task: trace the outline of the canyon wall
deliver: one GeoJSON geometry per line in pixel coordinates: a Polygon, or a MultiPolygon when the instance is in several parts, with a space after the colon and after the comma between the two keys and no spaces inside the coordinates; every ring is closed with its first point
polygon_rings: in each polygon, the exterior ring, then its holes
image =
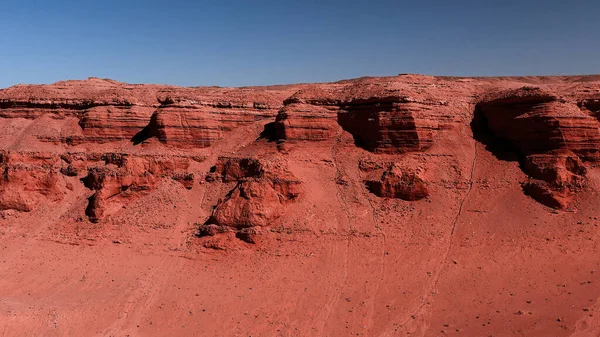
{"type": "Polygon", "coordinates": [[[523,191],[542,204],[558,209],[568,209],[578,192],[586,187],[586,167],[600,161],[599,100],[597,94],[577,92],[566,78],[552,85],[525,85],[516,79],[499,81],[405,75],[391,78],[368,78],[324,84],[242,88],[199,87],[187,88],[152,85],[133,85],[95,78],[82,81],[69,81],[48,85],[22,85],[0,90],[0,121],[2,130],[2,179],[0,183],[0,209],[29,213],[41,202],[59,202],[74,184],[83,184],[90,192],[85,213],[90,221],[98,222],[166,179],[176,180],[190,190],[197,182],[227,185],[227,191],[214,206],[214,210],[199,230],[201,234],[268,226],[283,214],[288,204],[301,197],[302,186],[307,184],[285,168],[287,147],[318,146],[331,143],[391,160],[374,172],[364,175],[363,188],[380,197],[414,201],[429,197],[427,172],[405,163],[406,156],[426,154],[440,142],[445,144],[468,138],[492,148],[500,144],[515,156],[527,178],[522,183],[523,191]],[[218,146],[249,130],[255,130],[255,144],[229,144],[230,149],[259,145],[252,157],[227,157],[218,146]],[[471,125],[472,132],[456,132],[467,123],[471,125]],[[261,152],[276,151],[277,155],[266,155],[261,152]]]}

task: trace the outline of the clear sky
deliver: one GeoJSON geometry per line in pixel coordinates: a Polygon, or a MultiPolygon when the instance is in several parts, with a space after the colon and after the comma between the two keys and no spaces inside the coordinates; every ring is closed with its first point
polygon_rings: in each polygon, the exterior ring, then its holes
{"type": "Polygon", "coordinates": [[[377,76],[411,73],[469,76],[508,75],[536,75],[600,73],[600,1],[510,0],[423,0],[419,1],[355,0],[204,1],[200,0],[0,0],[0,88],[19,83],[49,83],[64,79],[80,79],[93,76],[135,83],[157,83],[181,85],[209,85],[232,86],[329,81],[370,75],[377,76]]]}

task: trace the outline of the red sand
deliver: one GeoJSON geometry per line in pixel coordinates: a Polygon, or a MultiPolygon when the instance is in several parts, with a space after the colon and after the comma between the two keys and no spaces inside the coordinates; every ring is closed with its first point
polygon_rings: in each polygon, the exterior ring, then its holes
{"type": "Polygon", "coordinates": [[[68,81],[45,86],[17,86],[0,91],[0,164],[4,174],[0,184],[0,332],[1,336],[594,336],[600,335],[600,201],[600,130],[600,77],[488,78],[439,78],[405,74],[397,77],[356,79],[337,83],[248,88],[185,88],[127,84],[106,80],[68,81]],[[472,121],[479,112],[485,121],[472,121]],[[539,186],[528,195],[526,186],[539,186]]]}

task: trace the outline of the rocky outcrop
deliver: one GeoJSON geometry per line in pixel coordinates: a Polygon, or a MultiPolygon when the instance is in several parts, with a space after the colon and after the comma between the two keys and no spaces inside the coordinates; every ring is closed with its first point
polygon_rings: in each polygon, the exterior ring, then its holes
{"type": "Polygon", "coordinates": [[[585,160],[600,160],[600,134],[598,121],[579,109],[575,104],[565,102],[556,96],[537,88],[529,87],[522,88],[499,93],[478,103],[476,113],[485,120],[487,128],[497,137],[508,141],[522,154],[542,153],[558,149],[569,149],[585,160]]]}
{"type": "Polygon", "coordinates": [[[114,153],[102,155],[103,162],[89,167],[86,176],[81,179],[84,185],[95,192],[90,198],[85,212],[91,222],[98,222],[107,216],[112,209],[116,209],[136,198],[152,190],[161,179],[168,177],[180,182],[186,189],[191,189],[193,185],[193,174],[186,172],[190,163],[190,159],[185,157],[153,156],[134,156],[114,153]]]}
{"type": "Polygon", "coordinates": [[[112,209],[119,208],[144,193],[150,191],[162,180],[169,178],[179,182],[188,190],[194,186],[194,173],[189,170],[190,162],[202,162],[204,158],[196,156],[172,155],[134,155],[116,152],[100,153],[70,152],[59,155],[45,152],[0,151],[0,210],[33,211],[42,203],[60,201],[66,192],[73,189],[72,185],[80,178],[81,182],[94,193],[89,199],[86,213],[92,221],[97,222],[110,213],[112,209]]]}
{"type": "Polygon", "coordinates": [[[113,141],[129,140],[147,125],[150,118],[154,110],[152,107],[130,106],[105,106],[88,109],[80,115],[79,125],[82,127],[83,136],[80,142],[84,142],[101,143],[113,141]]]}
{"type": "Polygon", "coordinates": [[[60,180],[60,176],[53,168],[59,160],[57,156],[46,153],[18,153],[7,151],[3,151],[0,155],[0,171],[2,175],[0,178],[0,211],[11,210],[23,212],[31,212],[39,203],[46,202],[55,202],[63,199],[65,188],[65,182],[60,180]]]}
{"type": "Polygon", "coordinates": [[[207,177],[207,181],[212,181],[219,180],[223,182],[236,182],[248,178],[262,178],[265,174],[265,169],[262,163],[258,159],[254,158],[224,157],[219,157],[215,166],[211,168],[211,173],[207,177]]]}
{"type": "Polygon", "coordinates": [[[587,171],[583,163],[579,157],[569,150],[555,150],[547,153],[530,155],[525,158],[524,170],[530,177],[528,181],[522,185],[525,192],[543,204],[556,209],[563,209],[568,207],[571,203],[576,192],[582,189],[585,184],[585,175],[587,171]]]}
{"type": "Polygon", "coordinates": [[[285,106],[278,114],[275,121],[275,136],[277,140],[304,141],[320,141],[332,139],[338,127],[336,119],[336,108],[326,107],[300,103],[292,103],[285,106]]]}
{"type": "Polygon", "coordinates": [[[413,170],[403,168],[399,163],[392,163],[382,175],[379,180],[367,180],[366,185],[370,191],[379,197],[386,198],[395,198],[410,201],[420,200],[428,196],[429,194],[427,186],[423,179],[413,170]]]}
{"type": "MultiPolygon", "coordinates": [[[[201,236],[214,234],[227,231],[237,231],[241,239],[246,238],[250,241],[252,231],[248,232],[248,228],[267,227],[284,214],[287,205],[297,199],[301,192],[301,182],[294,177],[285,167],[282,163],[274,161],[263,162],[253,158],[220,158],[219,163],[216,167],[216,172],[220,172],[221,181],[228,182],[237,179],[234,187],[215,207],[212,214],[208,220],[200,229],[201,236]]],[[[213,175],[212,181],[219,181],[213,175]]]]}
{"type": "Polygon", "coordinates": [[[275,111],[256,102],[252,103],[237,103],[229,102],[205,103],[189,99],[167,97],[160,99],[161,105],[151,118],[150,122],[146,128],[144,138],[156,137],[162,143],[179,147],[198,147],[202,148],[210,146],[238,127],[251,124],[258,120],[262,120],[274,117],[275,111]]]}
{"type": "Polygon", "coordinates": [[[192,173],[185,173],[177,172],[173,174],[172,179],[182,184],[186,189],[190,190],[193,188],[195,180],[195,175],[192,173]]]}
{"type": "Polygon", "coordinates": [[[600,161],[600,125],[598,121],[582,110],[575,104],[569,103],[550,93],[534,87],[523,87],[516,89],[492,94],[482,100],[476,107],[475,118],[490,133],[497,139],[508,143],[520,155],[524,162],[524,170],[531,179],[523,185],[525,191],[536,200],[550,207],[561,209],[568,207],[576,191],[583,186],[586,171],[582,161],[600,161]]]}
{"type": "Polygon", "coordinates": [[[445,113],[447,102],[424,97],[414,98],[397,91],[383,91],[378,87],[363,85],[359,83],[330,90],[319,88],[308,90],[301,90],[284,102],[285,106],[279,113],[276,120],[276,139],[283,140],[320,141],[332,138],[339,126],[353,135],[356,145],[376,153],[398,153],[424,151],[432,146],[434,136],[444,118],[439,117],[445,113]]]}
{"type": "Polygon", "coordinates": [[[236,127],[267,118],[274,118],[284,99],[293,93],[293,88],[284,86],[267,88],[230,88],[208,87],[186,88],[152,85],[133,85],[105,79],[91,78],[87,80],[59,82],[51,85],[22,85],[0,90],[0,117],[9,119],[20,118],[33,120],[49,116],[58,131],[34,135],[42,141],[72,145],[92,143],[106,143],[133,139],[137,144],[150,137],[157,137],[161,142],[181,147],[208,147],[236,127]],[[79,123],[71,123],[74,118],[79,123]]]}
{"type": "Polygon", "coordinates": [[[439,126],[438,121],[427,118],[422,115],[422,111],[427,110],[438,103],[430,102],[416,101],[408,97],[384,97],[380,98],[352,100],[343,105],[338,115],[338,122],[343,128],[354,136],[356,144],[370,151],[380,153],[394,153],[417,152],[426,150],[432,146],[435,133],[439,126]]]}
{"type": "Polygon", "coordinates": [[[282,194],[280,191],[284,189],[287,191],[291,182],[273,181],[266,179],[251,179],[239,182],[226,198],[217,206],[208,222],[238,229],[257,226],[262,227],[267,226],[282,215],[283,211],[282,205],[286,202],[290,200],[287,195],[282,194]]]}
{"type": "Polygon", "coordinates": [[[295,141],[319,141],[331,139],[338,128],[336,114],[339,109],[340,99],[335,97],[337,93],[317,87],[304,89],[299,91],[284,101],[284,107],[278,113],[275,123],[275,137],[278,140],[295,141]]]}

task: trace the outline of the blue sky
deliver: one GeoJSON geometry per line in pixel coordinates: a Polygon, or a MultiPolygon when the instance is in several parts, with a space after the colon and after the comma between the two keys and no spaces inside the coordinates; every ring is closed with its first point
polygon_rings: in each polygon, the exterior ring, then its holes
{"type": "Polygon", "coordinates": [[[181,85],[209,85],[232,86],[329,81],[370,75],[379,76],[412,73],[465,76],[573,74],[600,73],[600,1],[509,0],[501,1],[447,0],[415,1],[357,0],[349,1],[281,0],[277,1],[109,0],[0,0],[3,15],[0,28],[0,88],[19,83],[49,83],[65,79],[79,79],[94,76],[134,83],[157,83],[181,85]]]}

